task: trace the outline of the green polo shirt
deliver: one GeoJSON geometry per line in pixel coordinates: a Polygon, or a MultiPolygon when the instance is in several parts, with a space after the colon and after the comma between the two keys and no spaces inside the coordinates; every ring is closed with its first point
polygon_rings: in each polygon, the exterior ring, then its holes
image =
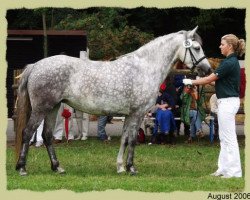
{"type": "Polygon", "coordinates": [[[218,67],[214,72],[217,76],[220,79],[216,80],[215,85],[216,95],[218,99],[222,98],[233,97],[239,97],[240,77],[240,67],[236,54],[232,53],[234,54],[231,54],[222,61],[218,67]]]}

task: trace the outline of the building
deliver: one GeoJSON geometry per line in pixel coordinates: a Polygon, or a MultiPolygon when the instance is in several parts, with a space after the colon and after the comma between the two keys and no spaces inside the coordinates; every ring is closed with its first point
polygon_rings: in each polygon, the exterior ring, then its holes
{"type": "MultiPolygon", "coordinates": [[[[22,70],[27,65],[35,62],[43,58],[44,58],[44,30],[8,30],[7,45],[6,59],[8,63],[6,83],[7,92],[7,96],[8,118],[12,117],[14,111],[15,97],[16,94],[14,90],[16,82],[15,82],[14,78],[17,74],[18,70],[22,70]]],[[[80,57],[80,51],[86,51],[87,47],[87,36],[85,31],[65,31],[67,30],[60,31],[52,30],[48,30],[47,33],[48,55],[49,56],[60,54],[64,54],[75,57],[80,57]]]]}

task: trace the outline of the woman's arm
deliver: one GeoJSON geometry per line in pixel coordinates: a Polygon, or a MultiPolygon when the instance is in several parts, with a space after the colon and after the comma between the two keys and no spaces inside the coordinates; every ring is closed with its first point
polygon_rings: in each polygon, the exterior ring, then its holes
{"type": "Polygon", "coordinates": [[[191,83],[192,81],[192,85],[203,85],[208,84],[212,82],[217,80],[218,78],[216,74],[213,73],[209,75],[209,76],[201,78],[196,80],[192,80],[191,83]]]}

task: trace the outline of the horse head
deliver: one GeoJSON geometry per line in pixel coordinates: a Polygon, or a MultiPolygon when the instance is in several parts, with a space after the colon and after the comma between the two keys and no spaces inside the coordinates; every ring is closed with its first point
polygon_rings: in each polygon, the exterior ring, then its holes
{"type": "Polygon", "coordinates": [[[198,26],[193,29],[194,30],[188,31],[183,31],[181,32],[183,36],[184,37],[180,43],[179,52],[178,50],[179,55],[178,55],[180,60],[190,69],[194,72],[198,73],[199,76],[204,76],[211,73],[211,67],[209,63],[204,54],[202,47],[202,42],[200,37],[196,32],[198,26]]]}

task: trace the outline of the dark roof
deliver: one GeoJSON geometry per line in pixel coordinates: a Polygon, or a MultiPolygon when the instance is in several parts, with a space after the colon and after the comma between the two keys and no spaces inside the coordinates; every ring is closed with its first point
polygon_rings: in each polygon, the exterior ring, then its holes
{"type": "MultiPolygon", "coordinates": [[[[86,31],[80,30],[47,30],[47,35],[69,35],[74,36],[72,35],[78,36],[85,35],[83,36],[87,35],[86,31]]],[[[8,30],[8,34],[9,36],[12,35],[43,35],[44,33],[44,31],[42,30],[8,30]]]]}

